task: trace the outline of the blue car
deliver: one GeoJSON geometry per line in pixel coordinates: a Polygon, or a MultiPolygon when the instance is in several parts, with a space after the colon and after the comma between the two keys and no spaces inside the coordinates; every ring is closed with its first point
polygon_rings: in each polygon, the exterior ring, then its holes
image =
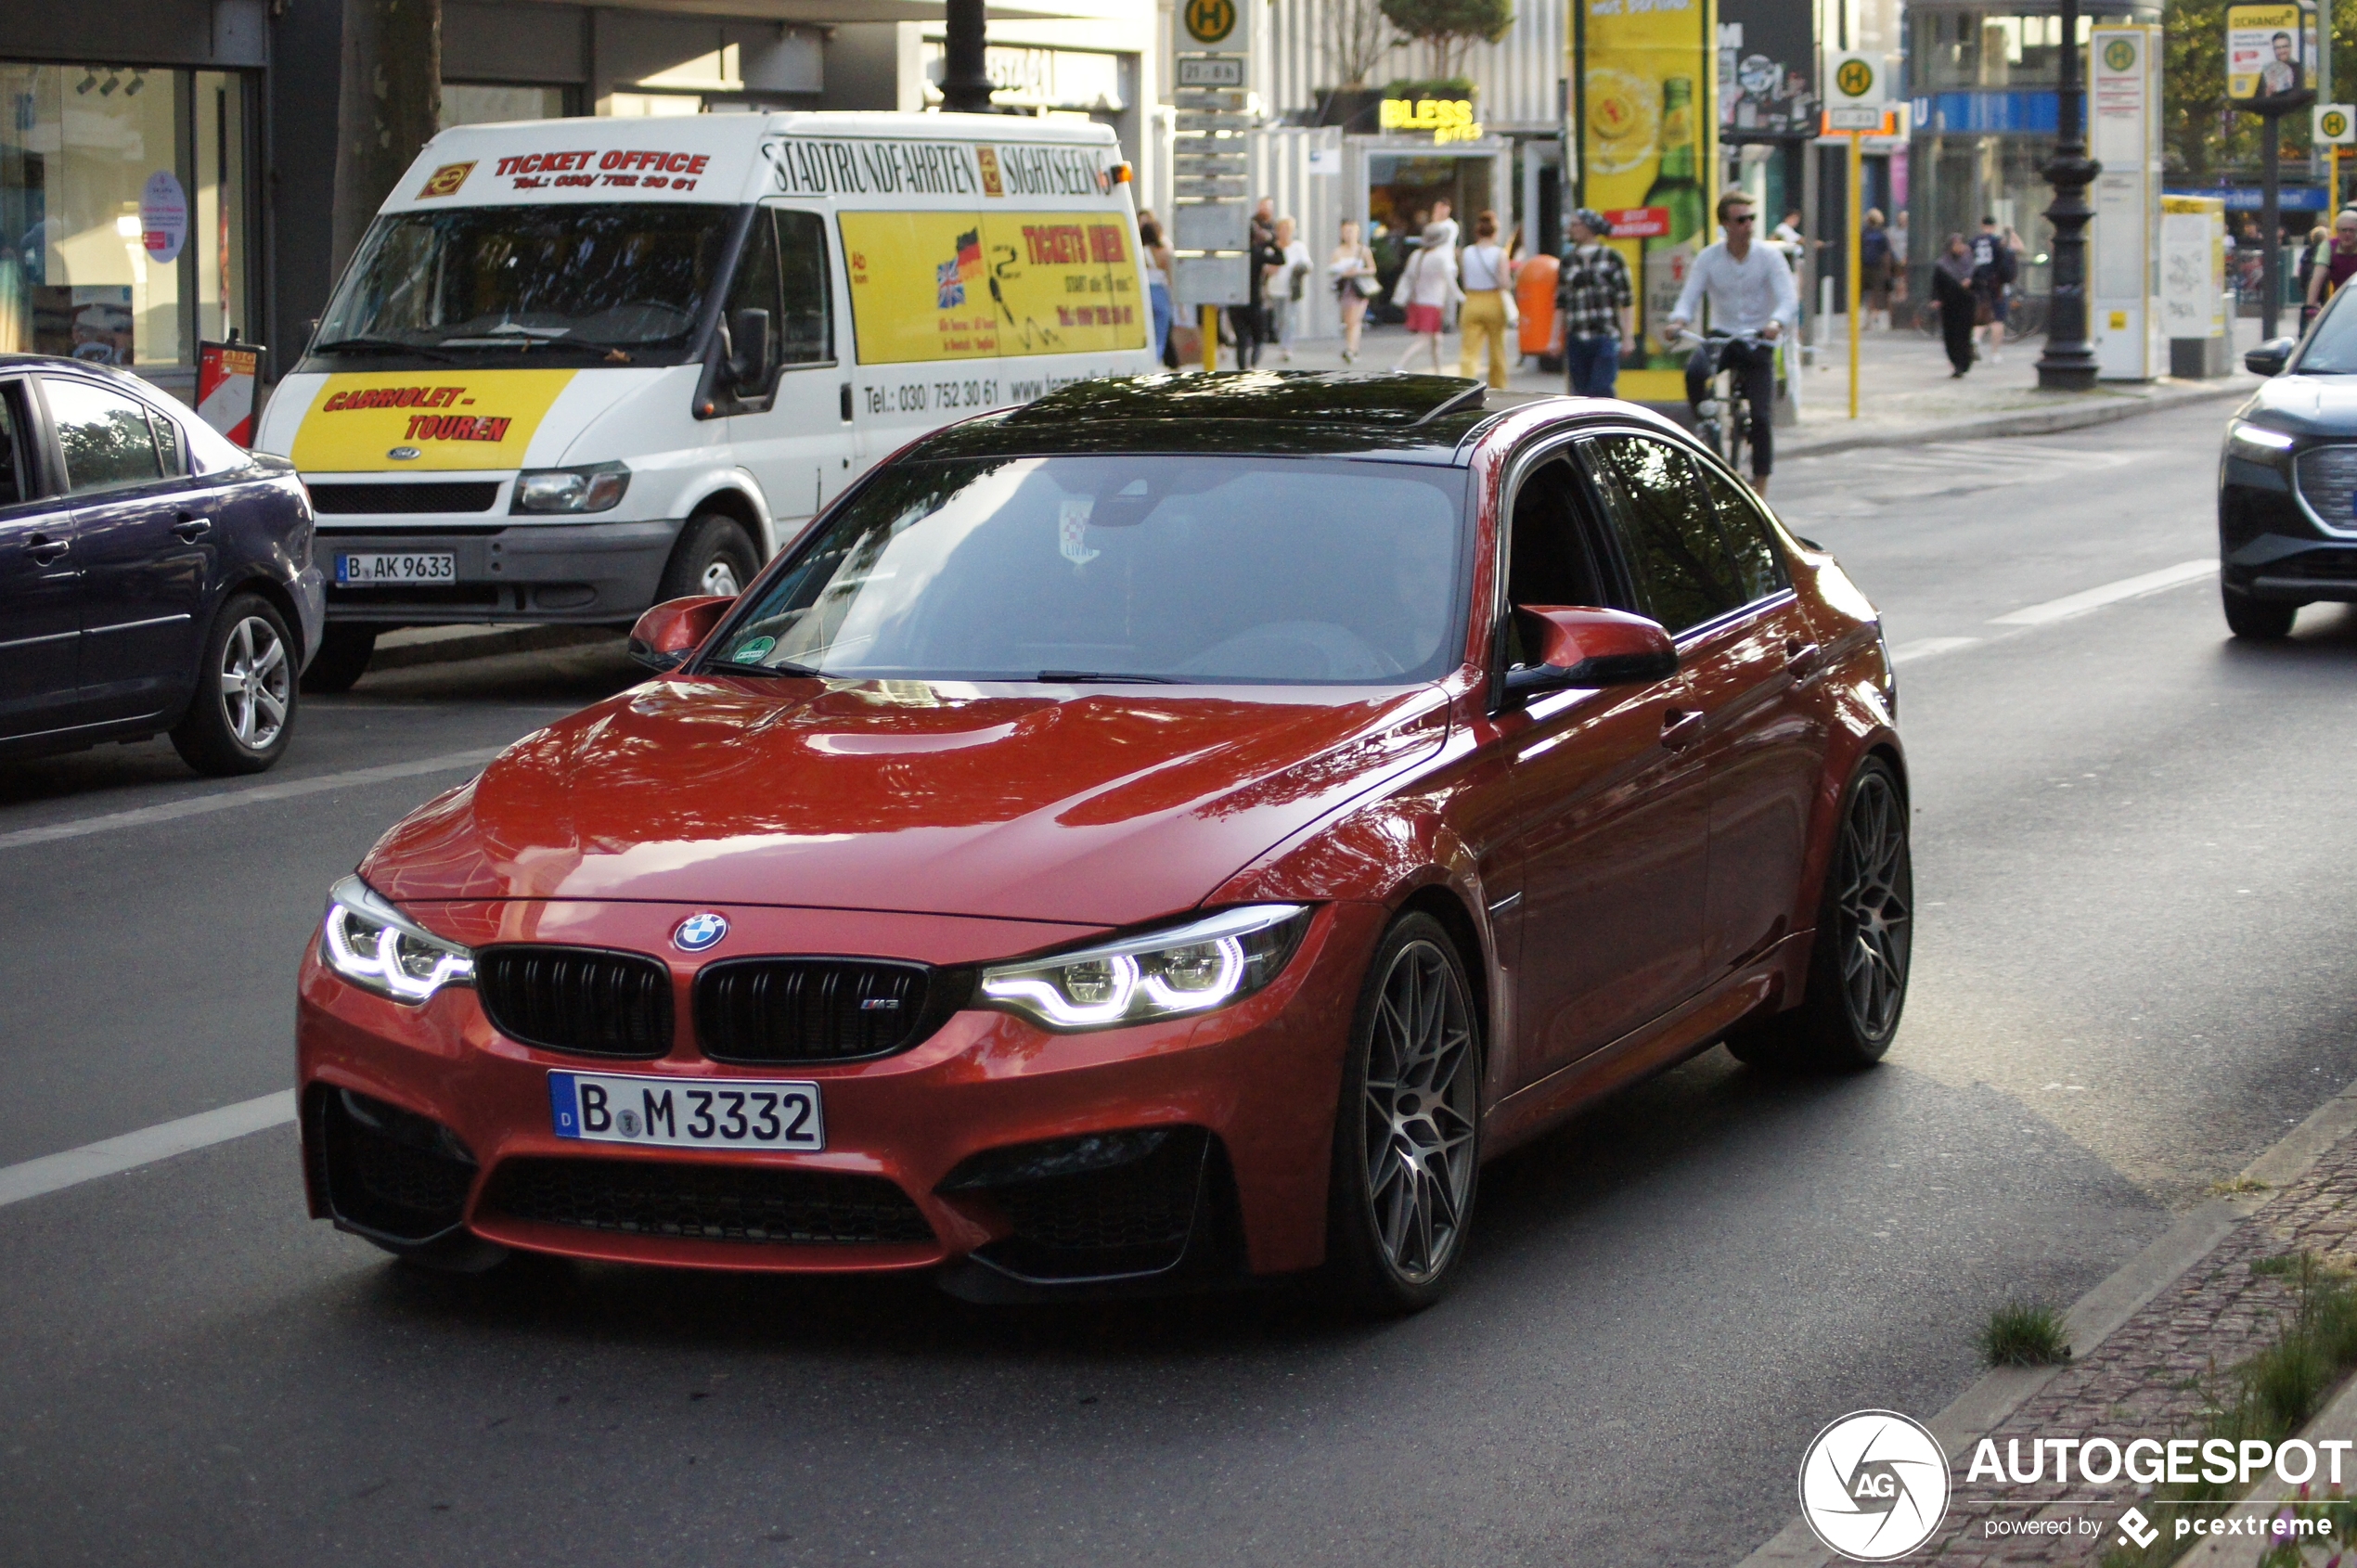
{"type": "Polygon", "coordinates": [[[231,444],[183,406],[129,374],[65,358],[0,354],[0,758],[48,753],[168,734],[183,759],[203,774],[232,775],[264,771],[284,752],[295,720],[300,672],[320,643],[326,585],[313,559],[314,512],[291,463],[231,444]]]}

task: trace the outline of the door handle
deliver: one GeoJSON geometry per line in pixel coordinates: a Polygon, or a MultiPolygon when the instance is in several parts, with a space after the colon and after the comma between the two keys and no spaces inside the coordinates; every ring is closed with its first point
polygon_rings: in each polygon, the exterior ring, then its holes
{"type": "Polygon", "coordinates": [[[212,530],[212,521],[208,519],[200,518],[187,512],[180,512],[171,530],[174,534],[185,542],[193,543],[208,535],[212,530]]]}
{"type": "Polygon", "coordinates": [[[1672,709],[1665,713],[1660,742],[1667,748],[1675,751],[1683,751],[1701,739],[1706,714],[1700,711],[1683,711],[1672,709]]]}
{"type": "Polygon", "coordinates": [[[45,566],[52,563],[68,551],[71,541],[67,539],[54,539],[43,533],[35,533],[27,540],[27,548],[38,564],[45,566]]]}
{"type": "Polygon", "coordinates": [[[1822,668],[1822,656],[1820,645],[1793,636],[1785,643],[1786,669],[1796,682],[1803,682],[1812,677],[1822,668]]]}

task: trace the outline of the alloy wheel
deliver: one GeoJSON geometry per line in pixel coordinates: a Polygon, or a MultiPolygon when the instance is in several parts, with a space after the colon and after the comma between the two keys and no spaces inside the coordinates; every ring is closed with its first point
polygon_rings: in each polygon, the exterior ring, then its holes
{"type": "Polygon", "coordinates": [[[742,590],[732,562],[725,558],[713,559],[705,568],[699,584],[703,594],[715,597],[737,597],[742,590]]]}
{"type": "Polygon", "coordinates": [[[220,678],[220,699],[229,731],[239,745],[251,751],[264,752],[277,739],[286,720],[293,676],[284,642],[269,622],[258,616],[247,616],[237,623],[225,643],[220,678]]]}
{"type": "Polygon", "coordinates": [[[1890,778],[1877,769],[1861,776],[1841,833],[1835,903],[1841,984],[1851,1019],[1861,1035],[1877,1041],[1894,1029],[1905,992],[1912,933],[1912,872],[1905,808],[1890,778]]]}
{"type": "Polygon", "coordinates": [[[1362,1109],[1367,1189],[1379,1243],[1390,1266],[1411,1285],[1430,1281],[1448,1266],[1461,1240],[1475,1174],[1475,1141],[1478,1077],[1469,1004],[1453,969],[1432,943],[1418,940],[1400,948],[1382,986],[1371,1035],[1362,1109]]]}

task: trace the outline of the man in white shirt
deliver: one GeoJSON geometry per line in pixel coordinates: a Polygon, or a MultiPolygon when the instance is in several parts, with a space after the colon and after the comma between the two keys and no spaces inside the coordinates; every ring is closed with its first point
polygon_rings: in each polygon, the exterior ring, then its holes
{"type": "Polygon", "coordinates": [[[1757,346],[1715,342],[1697,348],[1685,367],[1689,405],[1698,405],[1708,394],[1708,381],[1719,363],[1735,373],[1751,411],[1750,432],[1754,490],[1764,496],[1772,465],[1771,407],[1774,390],[1774,341],[1797,320],[1798,300],[1790,267],[1777,247],[1754,241],[1758,214],[1750,198],[1733,190],[1721,196],[1716,212],[1728,238],[1703,250],[1695,259],[1666,329],[1672,338],[1697,316],[1704,298],[1708,300],[1713,335],[1756,333],[1765,341],[1757,346]]]}

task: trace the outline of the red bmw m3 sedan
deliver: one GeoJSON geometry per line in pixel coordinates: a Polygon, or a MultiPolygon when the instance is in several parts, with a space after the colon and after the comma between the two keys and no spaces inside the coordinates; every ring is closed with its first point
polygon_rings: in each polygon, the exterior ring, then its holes
{"type": "Polygon", "coordinates": [[[336,889],[300,975],[298,1084],[313,1213],[428,1266],[482,1268],[517,1250],[666,1266],[818,1272],[929,1270],[972,1300],[1195,1288],[1315,1269],[1361,1310],[1407,1311],[1435,1299],[1464,1256],[1483,1163],[1620,1086],[1720,1043],[1763,1068],[1859,1068],[1887,1049],[1905,996],[1913,899],[1895,682],[1874,610],[1827,554],[1791,535],[1732,473],[1673,426],[1627,404],[1564,399],[1486,411],[1479,388],[1442,378],[1246,374],[1090,382],[946,430],[878,466],[734,599],[679,599],[647,612],[632,644],[657,676],[537,733],[393,828],[336,889]]]}

